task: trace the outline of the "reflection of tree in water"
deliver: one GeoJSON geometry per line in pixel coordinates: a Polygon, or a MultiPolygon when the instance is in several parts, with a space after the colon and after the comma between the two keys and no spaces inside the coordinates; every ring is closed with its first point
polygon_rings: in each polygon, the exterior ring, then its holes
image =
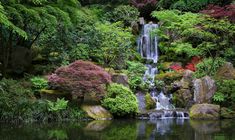
{"type": "Polygon", "coordinates": [[[234,120],[218,121],[201,121],[173,119],[168,119],[164,120],[143,121],[131,120],[123,120],[103,121],[81,122],[68,123],[56,124],[42,124],[20,125],[12,124],[14,125],[6,124],[8,125],[0,124],[0,139],[3,140],[156,140],[154,139],[161,140],[235,140],[235,124],[234,120]]]}

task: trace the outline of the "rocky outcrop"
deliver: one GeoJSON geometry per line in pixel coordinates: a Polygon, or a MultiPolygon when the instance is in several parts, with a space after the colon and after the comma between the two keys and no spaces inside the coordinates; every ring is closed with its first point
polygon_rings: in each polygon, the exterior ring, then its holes
{"type": "Polygon", "coordinates": [[[196,79],[193,81],[194,97],[194,102],[199,104],[202,103],[211,103],[212,98],[216,91],[216,85],[214,80],[208,76],[206,76],[200,79],[196,79]]]}
{"type": "Polygon", "coordinates": [[[216,74],[216,78],[220,79],[231,80],[235,79],[235,69],[232,64],[233,63],[227,62],[223,65],[223,66],[219,68],[216,74]]]}
{"type": "Polygon", "coordinates": [[[175,82],[173,85],[173,86],[178,88],[177,92],[173,93],[176,95],[174,95],[175,97],[175,101],[178,107],[188,108],[192,106],[192,102],[193,96],[192,88],[193,72],[189,70],[186,70],[183,75],[183,77],[179,82],[175,82]]]}
{"type": "Polygon", "coordinates": [[[202,119],[215,120],[220,118],[220,107],[219,105],[207,104],[195,104],[197,105],[193,105],[190,109],[190,118],[193,119],[202,119]]]}
{"type": "Polygon", "coordinates": [[[82,110],[86,112],[88,116],[96,120],[109,120],[113,118],[113,117],[110,113],[110,112],[106,110],[106,109],[99,105],[83,105],[81,106],[82,110]]]}
{"type": "Polygon", "coordinates": [[[124,74],[121,74],[115,73],[113,74],[112,75],[112,82],[116,83],[121,84],[127,87],[129,86],[128,83],[128,76],[124,74]]]}

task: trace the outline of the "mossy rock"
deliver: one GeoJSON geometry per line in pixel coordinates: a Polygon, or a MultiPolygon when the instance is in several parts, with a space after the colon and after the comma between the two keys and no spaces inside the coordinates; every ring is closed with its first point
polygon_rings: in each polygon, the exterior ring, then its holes
{"type": "Polygon", "coordinates": [[[190,118],[192,119],[196,119],[211,120],[215,120],[219,119],[220,115],[220,107],[219,105],[209,104],[195,104],[197,105],[193,105],[190,109],[190,118]]]}
{"type": "Polygon", "coordinates": [[[146,108],[147,110],[152,109],[154,109],[156,107],[156,103],[155,102],[151,96],[150,94],[146,94],[145,97],[145,103],[146,101],[145,105],[146,103],[146,108]]]}
{"type": "Polygon", "coordinates": [[[55,90],[51,90],[43,89],[40,91],[40,95],[42,99],[48,99],[46,100],[56,101],[58,97],[59,98],[63,98],[70,99],[70,95],[67,93],[61,91],[55,90]]]}
{"type": "Polygon", "coordinates": [[[101,106],[99,105],[83,105],[81,106],[82,110],[86,112],[88,116],[96,120],[109,120],[113,118],[112,114],[107,110],[101,106]]]}

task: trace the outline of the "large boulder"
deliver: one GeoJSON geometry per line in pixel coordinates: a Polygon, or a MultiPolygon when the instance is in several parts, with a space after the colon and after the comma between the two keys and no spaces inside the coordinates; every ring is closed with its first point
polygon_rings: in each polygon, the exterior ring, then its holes
{"type": "Polygon", "coordinates": [[[216,91],[216,85],[214,80],[208,76],[206,76],[200,79],[196,79],[193,81],[194,95],[194,99],[195,103],[201,104],[202,103],[211,103],[212,98],[216,91]]]}
{"type": "Polygon", "coordinates": [[[106,109],[99,105],[83,105],[81,106],[82,110],[86,112],[88,116],[96,120],[109,120],[113,118],[113,117],[110,113],[110,112],[106,110],[106,109]]]}
{"type": "Polygon", "coordinates": [[[187,107],[185,108],[191,107],[192,103],[193,95],[192,88],[193,72],[189,70],[186,70],[183,75],[183,78],[178,82],[176,82],[172,85],[178,89],[175,93],[174,96],[175,102],[178,107],[183,107],[183,108],[187,107]]]}
{"type": "Polygon", "coordinates": [[[230,80],[235,79],[235,68],[234,68],[232,63],[228,62],[226,63],[221,67],[219,68],[216,74],[216,78],[221,79],[230,80]]]}
{"type": "Polygon", "coordinates": [[[220,118],[220,107],[219,105],[207,104],[195,104],[197,105],[193,105],[190,109],[190,118],[193,119],[202,119],[215,120],[220,118]]]}
{"type": "Polygon", "coordinates": [[[128,76],[124,74],[121,74],[115,73],[113,74],[112,75],[112,82],[116,83],[121,84],[127,87],[129,86],[128,83],[128,76]]]}

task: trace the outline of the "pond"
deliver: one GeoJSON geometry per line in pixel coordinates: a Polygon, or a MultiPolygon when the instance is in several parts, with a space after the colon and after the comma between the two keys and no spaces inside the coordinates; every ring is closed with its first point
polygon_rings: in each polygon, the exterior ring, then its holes
{"type": "Polygon", "coordinates": [[[235,120],[211,121],[198,121],[178,119],[164,119],[162,120],[151,120],[153,121],[145,120],[124,120],[102,121],[87,121],[72,123],[54,123],[40,124],[36,123],[32,124],[0,124],[0,140],[235,140],[235,120]]]}

